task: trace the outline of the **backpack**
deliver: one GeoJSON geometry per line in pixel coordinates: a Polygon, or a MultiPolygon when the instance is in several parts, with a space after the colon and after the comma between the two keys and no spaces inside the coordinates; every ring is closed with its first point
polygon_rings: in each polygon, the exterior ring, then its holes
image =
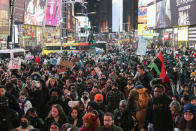
{"type": "Polygon", "coordinates": [[[149,94],[148,93],[146,88],[142,88],[140,89],[136,89],[137,93],[138,91],[139,97],[139,101],[138,99],[139,103],[140,108],[145,108],[147,105],[148,101],[150,98],[149,94]]]}

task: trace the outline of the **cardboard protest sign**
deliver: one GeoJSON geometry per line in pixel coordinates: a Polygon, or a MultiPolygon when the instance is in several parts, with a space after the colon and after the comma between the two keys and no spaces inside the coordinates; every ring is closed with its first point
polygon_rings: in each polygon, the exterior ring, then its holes
{"type": "Polygon", "coordinates": [[[66,60],[62,60],[61,58],[59,65],[60,66],[66,67],[72,69],[74,67],[74,63],[66,60]]]}
{"type": "Polygon", "coordinates": [[[67,71],[66,67],[58,66],[57,68],[57,72],[60,73],[66,72],[67,71]]]}
{"type": "Polygon", "coordinates": [[[68,70],[65,68],[69,68],[72,69],[74,67],[74,63],[67,60],[63,60],[61,59],[57,67],[57,72],[60,73],[65,72],[68,70]]]}
{"type": "Polygon", "coordinates": [[[21,59],[11,59],[8,66],[8,69],[20,69],[21,67],[21,59]]]}

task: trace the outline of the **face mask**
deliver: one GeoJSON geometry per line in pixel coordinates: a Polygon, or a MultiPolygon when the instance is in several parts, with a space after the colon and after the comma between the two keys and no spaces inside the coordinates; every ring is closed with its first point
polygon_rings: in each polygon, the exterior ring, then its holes
{"type": "Polygon", "coordinates": [[[84,101],[85,101],[89,98],[87,96],[83,96],[84,101]]]}
{"type": "Polygon", "coordinates": [[[56,96],[52,96],[50,97],[51,101],[56,101],[58,97],[56,96]]]}
{"type": "Polygon", "coordinates": [[[21,122],[21,124],[22,128],[26,128],[27,126],[27,122],[21,122]]]}
{"type": "Polygon", "coordinates": [[[117,92],[118,90],[119,89],[116,88],[112,89],[114,92],[117,92]]]}

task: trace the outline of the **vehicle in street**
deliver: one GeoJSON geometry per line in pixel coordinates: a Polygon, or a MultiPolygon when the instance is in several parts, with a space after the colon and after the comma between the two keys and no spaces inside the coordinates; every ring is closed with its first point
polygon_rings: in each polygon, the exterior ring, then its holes
{"type": "Polygon", "coordinates": [[[10,49],[0,50],[0,57],[1,59],[12,58],[10,59],[16,58],[21,56],[25,56],[25,54],[26,50],[22,48],[16,48],[14,49],[10,49]]]}
{"type": "Polygon", "coordinates": [[[72,52],[81,51],[89,51],[87,50],[91,47],[89,47],[89,43],[61,43],[63,44],[59,43],[45,43],[44,51],[42,51],[42,55],[43,54],[47,55],[51,53],[55,53],[56,51],[56,53],[64,51],[74,51],[72,52]]]}

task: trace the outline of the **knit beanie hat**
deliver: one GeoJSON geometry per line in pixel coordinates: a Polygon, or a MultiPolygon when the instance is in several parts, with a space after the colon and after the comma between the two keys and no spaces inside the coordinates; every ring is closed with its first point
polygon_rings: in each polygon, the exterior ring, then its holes
{"type": "Polygon", "coordinates": [[[194,105],[190,104],[186,104],[184,107],[184,109],[183,113],[189,112],[193,114],[195,117],[196,115],[196,107],[194,105]]]}

